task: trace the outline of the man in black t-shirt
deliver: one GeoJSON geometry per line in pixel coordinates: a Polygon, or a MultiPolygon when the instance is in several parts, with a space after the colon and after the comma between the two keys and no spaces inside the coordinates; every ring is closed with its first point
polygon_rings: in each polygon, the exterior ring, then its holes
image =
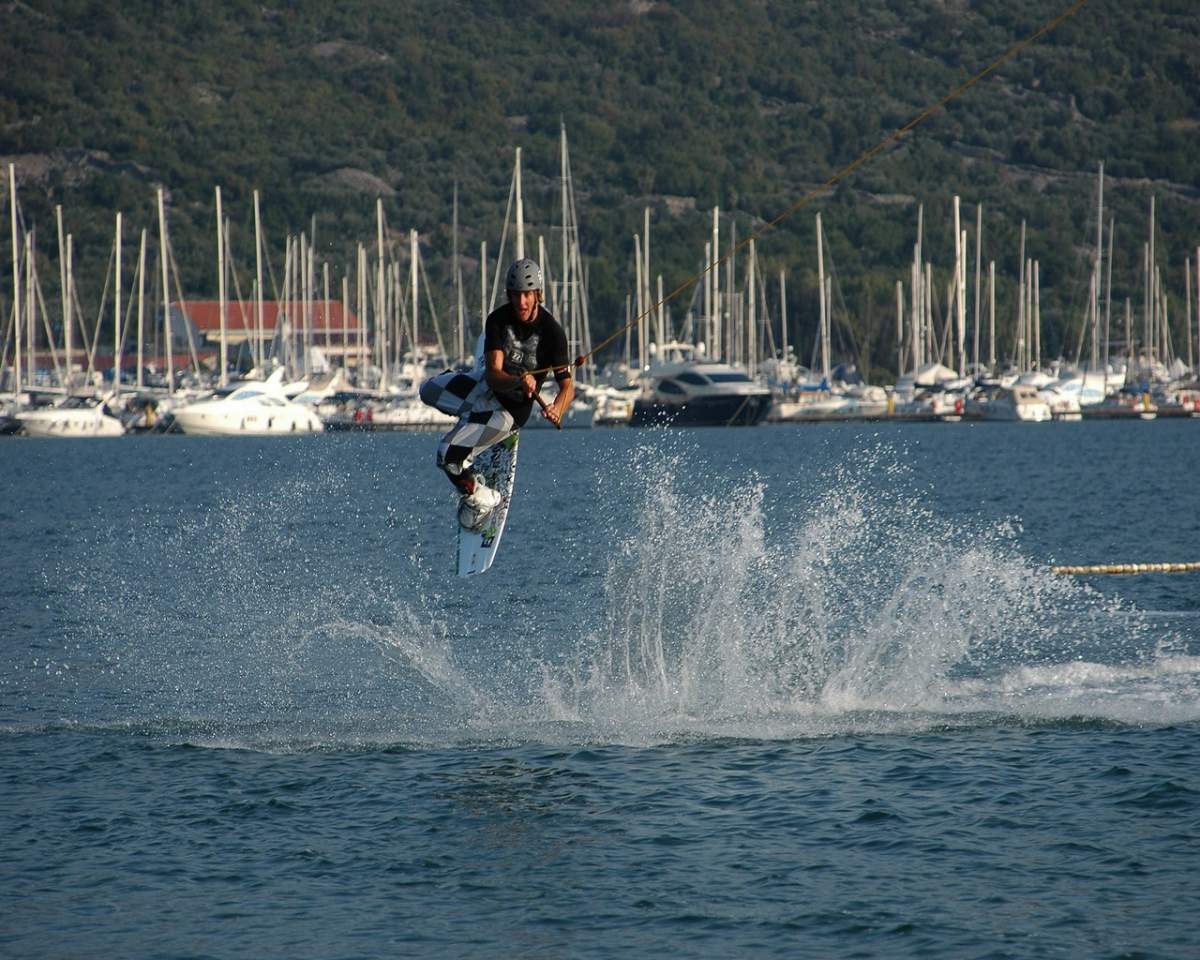
{"type": "Polygon", "coordinates": [[[508,303],[493,311],[485,321],[482,366],[469,374],[448,371],[424,382],[419,395],[425,403],[459,417],[458,423],[440,440],[436,462],[463,495],[465,504],[481,518],[499,503],[500,496],[467,468],[476,455],[484,449],[502,441],[524,425],[531,413],[534,397],[551,368],[560,389],[554,401],[543,409],[546,417],[557,425],[575,397],[566,337],[562,327],[542,305],[544,283],[539,265],[524,257],[511,264],[506,276],[508,303]]]}

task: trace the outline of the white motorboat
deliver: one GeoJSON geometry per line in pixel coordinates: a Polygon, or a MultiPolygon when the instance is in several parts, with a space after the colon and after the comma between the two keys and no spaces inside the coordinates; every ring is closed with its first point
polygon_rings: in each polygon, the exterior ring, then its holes
{"type": "Polygon", "coordinates": [[[1051,407],[1034,386],[1015,383],[1011,386],[990,388],[986,403],[981,403],[978,410],[982,419],[1000,421],[1045,422],[1052,420],[1051,407]]]}
{"type": "Polygon", "coordinates": [[[288,399],[281,386],[281,376],[273,375],[268,381],[243,383],[227,395],[208,398],[176,408],[173,413],[175,423],[185,434],[213,436],[261,436],[321,432],[324,428],[322,421],[312,409],[288,399]]]}
{"type": "Polygon", "coordinates": [[[57,405],[18,412],[16,416],[24,433],[30,436],[75,438],[92,437],[115,437],[123,435],[126,431],[125,424],[111,411],[102,399],[90,397],[68,396],[57,405]]]}

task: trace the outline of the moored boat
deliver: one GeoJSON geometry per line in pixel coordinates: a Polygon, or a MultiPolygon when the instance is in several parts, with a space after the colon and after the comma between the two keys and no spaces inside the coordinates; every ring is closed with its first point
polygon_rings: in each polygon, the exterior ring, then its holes
{"type": "Polygon", "coordinates": [[[635,401],[630,424],[634,426],[661,425],[686,426],[733,426],[756,425],[765,420],[771,408],[772,398],[769,388],[755,382],[745,373],[723,362],[686,360],[663,364],[647,373],[649,384],[646,393],[635,401]]]}
{"type": "Polygon", "coordinates": [[[103,400],[91,397],[69,396],[57,405],[18,412],[16,418],[25,434],[36,437],[56,437],[73,438],[122,436],[126,431],[125,424],[111,411],[103,400]]]}
{"type": "Polygon", "coordinates": [[[311,408],[288,399],[282,389],[280,374],[262,382],[245,382],[225,396],[216,396],[179,407],[173,411],[175,425],[186,434],[212,436],[262,436],[321,432],[324,428],[321,420],[311,408]]]}

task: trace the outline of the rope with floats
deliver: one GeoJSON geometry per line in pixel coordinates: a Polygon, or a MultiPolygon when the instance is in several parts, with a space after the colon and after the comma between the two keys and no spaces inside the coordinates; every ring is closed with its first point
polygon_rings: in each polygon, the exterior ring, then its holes
{"type": "Polygon", "coordinates": [[[1052,574],[1061,575],[1132,575],[1150,573],[1177,573],[1200,572],[1200,562],[1169,562],[1165,563],[1140,563],[1081,565],[1058,565],[1050,568],[1052,574]]]}
{"type": "MultiPolygon", "coordinates": [[[[964,82],[831,176],[818,187],[810,191],[779,215],[738,243],[724,255],[681,283],[643,312],[622,326],[586,353],[579,355],[570,366],[577,369],[593,356],[660,308],[694,286],[698,281],[736,255],[750,243],[755,241],[835,186],[903,137],[1023,51],[1079,12],[1090,0],[1076,0],[1068,8],[1012,47],[982,70],[964,82]]],[[[553,367],[531,372],[535,374],[552,372],[553,367]]]]}

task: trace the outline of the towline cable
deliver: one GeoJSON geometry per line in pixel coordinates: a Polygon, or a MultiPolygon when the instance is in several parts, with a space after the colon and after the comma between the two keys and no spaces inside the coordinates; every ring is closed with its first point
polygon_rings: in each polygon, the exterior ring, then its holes
{"type": "MultiPolygon", "coordinates": [[[[776,217],[738,243],[725,254],[682,282],[663,297],[584,354],[579,355],[569,366],[579,368],[592,356],[605,348],[659,309],[692,287],[702,278],[724,264],[752,242],[757,240],[821,196],[942,109],[1080,11],[1090,0],[1077,1],[998,57],[982,70],[958,86],[832,175],[818,187],[811,190],[776,217]]],[[[555,368],[549,367],[530,372],[536,374],[552,372],[555,368]]]]}

